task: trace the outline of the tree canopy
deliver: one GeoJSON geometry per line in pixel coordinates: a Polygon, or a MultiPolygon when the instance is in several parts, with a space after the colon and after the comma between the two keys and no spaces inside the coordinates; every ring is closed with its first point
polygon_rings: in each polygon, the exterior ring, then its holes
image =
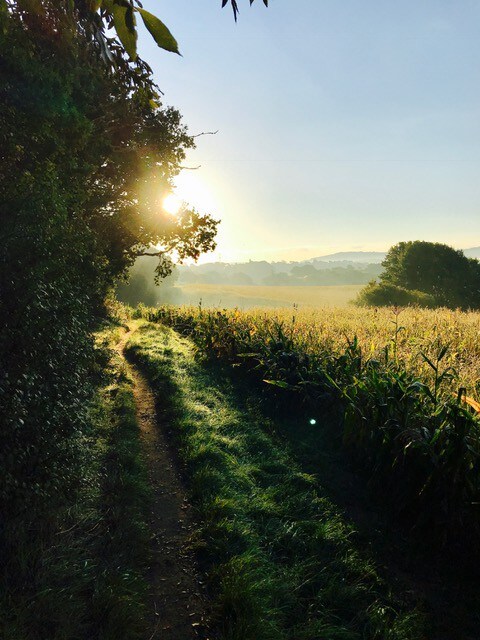
{"type": "Polygon", "coordinates": [[[391,248],[382,264],[384,270],[380,277],[380,285],[371,285],[362,293],[362,299],[373,304],[395,304],[416,303],[426,306],[442,306],[467,309],[480,307],[480,264],[477,260],[466,257],[462,252],[444,244],[421,241],[399,242],[391,248]]]}
{"type": "Polygon", "coordinates": [[[2,446],[0,453],[0,510],[16,526],[35,527],[30,521],[64,500],[69,500],[81,476],[82,454],[88,426],[88,404],[95,365],[91,332],[114,285],[138,255],[154,252],[161,258],[157,275],[164,276],[175,259],[194,258],[215,246],[216,220],[185,205],[177,217],[167,215],[160,206],[194,141],[177,110],[160,104],[148,64],[130,60],[120,42],[104,33],[112,59],[106,60],[105,45],[93,25],[100,19],[107,28],[109,16],[87,16],[87,5],[100,5],[80,0],[0,0],[0,313],[0,423],[2,446]]]}

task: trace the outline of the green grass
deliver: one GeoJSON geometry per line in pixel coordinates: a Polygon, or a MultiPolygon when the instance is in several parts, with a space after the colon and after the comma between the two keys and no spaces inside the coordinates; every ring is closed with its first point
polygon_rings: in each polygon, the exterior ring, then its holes
{"type": "Polygon", "coordinates": [[[356,309],[353,317],[347,312],[322,310],[312,316],[291,312],[249,312],[165,307],[158,309],[138,309],[144,317],[166,323],[192,338],[204,356],[248,372],[258,389],[270,394],[299,409],[308,409],[314,417],[323,415],[330,406],[338,407],[337,431],[341,433],[344,447],[368,480],[373,493],[411,535],[413,545],[457,554],[457,558],[468,565],[479,555],[480,519],[477,507],[480,494],[480,424],[457,391],[470,376],[469,390],[478,386],[479,361],[476,335],[480,314],[466,314],[447,311],[403,310],[375,313],[356,309]],[[468,364],[462,375],[459,370],[464,361],[468,364]],[[410,328],[400,324],[408,320],[410,328]]]}
{"type": "MultiPolygon", "coordinates": [[[[3,583],[0,587],[0,637],[10,640],[131,640],[145,638],[145,615],[148,587],[144,577],[148,560],[148,532],[145,522],[149,499],[149,491],[141,456],[131,383],[125,374],[120,358],[114,355],[105,373],[106,355],[101,356],[98,365],[103,377],[92,403],[90,414],[91,434],[84,442],[85,462],[79,492],[63,509],[46,513],[35,530],[25,531],[20,518],[9,535],[16,535],[15,543],[18,553],[2,571],[3,583]]],[[[110,345],[118,330],[108,330],[101,335],[100,342],[110,345]]]]}
{"type": "Polygon", "coordinates": [[[146,372],[156,391],[160,415],[170,423],[189,487],[199,526],[192,542],[210,577],[210,586],[216,598],[218,623],[226,640],[277,640],[352,639],[419,640],[425,637],[423,617],[409,600],[394,592],[382,577],[371,557],[359,543],[354,529],[328,497],[315,476],[304,473],[294,458],[273,434],[274,426],[254,401],[251,405],[224,378],[222,386],[209,370],[196,362],[193,344],[166,327],[149,325],[138,330],[129,346],[130,353],[146,372]]]}

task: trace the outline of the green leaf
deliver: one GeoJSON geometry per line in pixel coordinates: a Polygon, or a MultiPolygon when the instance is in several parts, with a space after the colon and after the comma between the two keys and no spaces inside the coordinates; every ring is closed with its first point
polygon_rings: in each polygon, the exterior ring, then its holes
{"type": "Polygon", "coordinates": [[[125,49],[125,50],[132,60],[135,61],[137,57],[137,35],[134,16],[132,8],[121,6],[117,4],[113,4],[112,11],[115,29],[119,38],[125,49]]]}
{"type": "Polygon", "coordinates": [[[448,351],[449,347],[449,345],[444,345],[446,346],[443,346],[439,353],[437,357],[438,361],[442,360],[448,351]]]}
{"type": "Polygon", "coordinates": [[[178,49],[178,44],[174,37],[164,23],[154,15],[142,8],[137,8],[137,10],[141,15],[144,23],[147,29],[150,33],[159,47],[171,52],[181,55],[178,49]]]}
{"type": "Polygon", "coordinates": [[[422,352],[420,354],[430,367],[435,371],[439,370],[438,369],[438,367],[434,365],[427,355],[422,352]]]}
{"type": "Polygon", "coordinates": [[[289,389],[287,390],[294,389],[294,387],[293,386],[283,381],[275,380],[270,380],[264,379],[263,382],[270,385],[278,387],[284,389],[289,389]]]}

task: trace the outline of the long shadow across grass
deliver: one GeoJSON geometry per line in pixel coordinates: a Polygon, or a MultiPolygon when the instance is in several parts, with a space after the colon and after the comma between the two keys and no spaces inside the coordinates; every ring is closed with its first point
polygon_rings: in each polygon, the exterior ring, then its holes
{"type": "MultiPolygon", "coordinates": [[[[319,477],[306,472],[303,466],[304,459],[292,444],[296,439],[283,428],[293,420],[269,416],[259,396],[220,367],[205,366],[196,360],[193,344],[169,329],[156,325],[146,325],[136,333],[129,347],[130,354],[146,373],[156,393],[159,413],[171,426],[171,439],[189,486],[191,499],[196,510],[198,526],[193,540],[217,603],[217,622],[223,638],[234,640],[396,639],[409,640],[433,637],[426,630],[424,617],[411,597],[395,591],[389,582],[381,577],[370,552],[359,540],[354,528],[322,487],[319,477]]],[[[305,435],[298,429],[298,441],[305,435]]]]}
{"type": "Polygon", "coordinates": [[[221,362],[204,360],[202,365],[210,380],[218,389],[230,395],[239,411],[251,415],[296,464],[300,471],[313,477],[317,493],[331,502],[342,519],[349,523],[351,539],[354,546],[377,567],[391,590],[392,597],[404,607],[423,612],[424,637],[436,640],[478,640],[480,627],[480,605],[479,572],[477,563],[469,561],[468,555],[460,550],[440,549],[414,531],[410,533],[378,492],[378,487],[372,490],[355,464],[348,456],[342,446],[341,414],[336,406],[326,404],[323,415],[312,415],[292,400],[291,392],[259,384],[250,374],[221,362]],[[393,594],[403,594],[397,600],[393,594]]]}

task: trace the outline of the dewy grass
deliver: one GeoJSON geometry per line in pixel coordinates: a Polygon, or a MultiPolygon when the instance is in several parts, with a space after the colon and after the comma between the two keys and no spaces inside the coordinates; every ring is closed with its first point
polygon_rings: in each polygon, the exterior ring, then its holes
{"type": "Polygon", "coordinates": [[[363,472],[373,491],[404,528],[413,532],[417,545],[450,550],[467,561],[479,555],[480,521],[477,507],[480,494],[480,423],[461,400],[458,386],[474,395],[480,374],[478,343],[479,313],[452,312],[447,310],[384,310],[382,314],[369,310],[337,313],[322,309],[310,317],[296,310],[270,313],[165,307],[157,309],[138,309],[137,314],[171,325],[192,338],[203,355],[249,373],[252,382],[278,402],[308,413],[315,419],[334,407],[339,413],[336,432],[342,435],[344,448],[363,472]],[[318,318],[330,321],[320,326],[318,318]]]}
{"type": "MultiPolygon", "coordinates": [[[[46,514],[38,530],[23,533],[24,539],[16,546],[22,550],[16,560],[15,588],[6,590],[0,584],[0,638],[7,640],[134,640],[145,637],[145,610],[147,599],[147,584],[144,578],[149,549],[146,525],[146,511],[149,498],[145,471],[141,462],[137,426],[131,385],[123,370],[120,359],[115,356],[100,384],[90,412],[91,435],[84,443],[85,456],[84,475],[77,501],[65,506],[64,511],[46,514]]],[[[117,329],[104,331],[98,340],[107,346],[115,341],[117,329]]],[[[105,350],[99,361],[99,371],[104,369],[108,354],[105,350]]],[[[22,535],[21,527],[15,533],[22,535]]]]}
{"type": "Polygon", "coordinates": [[[303,473],[282,445],[269,434],[270,428],[260,412],[245,409],[228,385],[216,386],[207,370],[195,363],[193,344],[166,327],[149,325],[140,329],[129,344],[129,353],[149,376],[157,395],[159,411],[171,426],[196,510],[199,526],[192,542],[208,573],[217,604],[217,620],[225,640],[255,640],[372,639],[411,640],[425,637],[422,617],[411,603],[392,593],[387,583],[381,579],[373,562],[356,546],[354,531],[327,497],[313,476],[303,473]]]}

